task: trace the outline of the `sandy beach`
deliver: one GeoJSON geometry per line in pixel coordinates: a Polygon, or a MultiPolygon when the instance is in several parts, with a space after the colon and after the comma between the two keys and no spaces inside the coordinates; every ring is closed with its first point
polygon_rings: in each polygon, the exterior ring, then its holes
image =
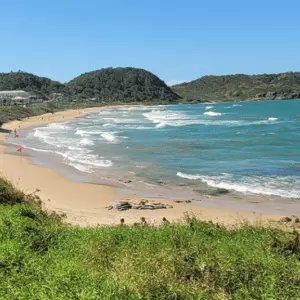
{"type": "MultiPolygon", "coordinates": [[[[160,224],[165,216],[169,221],[182,220],[186,214],[192,214],[203,220],[209,220],[229,224],[234,224],[238,221],[247,220],[250,222],[258,222],[270,220],[279,220],[283,215],[275,214],[255,213],[251,210],[231,209],[213,206],[204,205],[196,205],[185,203],[177,203],[169,199],[157,199],[145,198],[150,202],[158,202],[171,205],[173,208],[154,210],[143,210],[143,211],[132,209],[125,211],[119,211],[115,209],[108,210],[106,207],[113,204],[119,200],[127,200],[131,202],[137,202],[144,199],[136,195],[124,195],[120,193],[114,188],[109,186],[94,184],[73,181],[50,169],[41,167],[34,164],[26,158],[26,149],[20,155],[14,155],[5,153],[5,145],[0,145],[0,167],[1,175],[12,181],[17,187],[28,193],[36,192],[43,202],[45,208],[51,210],[66,214],[68,222],[82,226],[110,225],[119,224],[121,218],[125,218],[125,223],[131,224],[140,220],[140,217],[145,217],[149,223],[156,224],[160,224]]],[[[87,108],[89,109],[70,110],[28,118],[21,121],[14,121],[3,125],[4,129],[12,130],[17,129],[22,129],[37,125],[69,120],[80,117],[90,111],[104,109],[106,108],[87,108]]],[[[0,140],[3,141],[5,137],[5,133],[0,133],[0,140]]],[[[209,201],[214,201],[213,196],[209,201]]]]}

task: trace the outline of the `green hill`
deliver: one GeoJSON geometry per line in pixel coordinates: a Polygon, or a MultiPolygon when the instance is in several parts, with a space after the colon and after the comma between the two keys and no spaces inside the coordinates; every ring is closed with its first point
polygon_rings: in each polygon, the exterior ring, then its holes
{"type": "Polygon", "coordinates": [[[40,77],[30,73],[19,71],[20,72],[0,73],[0,91],[5,90],[23,90],[28,92],[32,92],[40,97],[44,98],[48,96],[49,94],[54,93],[64,93],[67,91],[67,87],[63,84],[44,77],[40,77]]]}
{"type": "Polygon", "coordinates": [[[172,91],[163,81],[153,74],[143,69],[131,68],[107,68],[82,74],[69,82],[67,85],[71,90],[73,95],[78,99],[86,99],[95,98],[96,101],[103,102],[112,102],[121,101],[134,102],[155,101],[163,103],[176,103],[180,98],[177,94],[172,91]]]}
{"type": "Polygon", "coordinates": [[[205,76],[193,81],[173,86],[172,88],[174,92],[178,94],[188,102],[200,102],[208,100],[221,101],[250,100],[257,100],[290,99],[300,99],[300,73],[289,72],[289,73],[274,74],[252,75],[236,74],[238,75],[212,76],[205,76]]]}

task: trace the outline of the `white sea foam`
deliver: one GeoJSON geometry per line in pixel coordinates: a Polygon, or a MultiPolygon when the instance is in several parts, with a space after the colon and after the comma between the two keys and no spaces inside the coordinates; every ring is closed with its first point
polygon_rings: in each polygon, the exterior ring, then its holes
{"type": "Polygon", "coordinates": [[[220,116],[223,114],[221,113],[210,111],[207,112],[204,112],[204,115],[213,116],[220,116]]]}
{"type": "Polygon", "coordinates": [[[279,119],[277,118],[273,117],[269,117],[268,120],[271,121],[275,121],[279,119]]]}
{"type": "Polygon", "coordinates": [[[83,130],[76,130],[75,135],[84,136],[89,136],[89,133],[83,130]]]}
{"type": "Polygon", "coordinates": [[[207,106],[206,105],[205,110],[208,110],[214,108],[214,106],[207,106]]]}
{"type": "Polygon", "coordinates": [[[239,104],[234,104],[231,106],[236,107],[241,107],[243,105],[239,104]]]}
{"type": "Polygon", "coordinates": [[[113,133],[104,132],[106,133],[102,133],[101,136],[102,137],[106,140],[110,142],[115,141],[116,139],[116,138],[113,133]]]}
{"type": "Polygon", "coordinates": [[[162,128],[166,126],[166,122],[162,122],[158,123],[155,127],[156,128],[162,128]]]}
{"type": "Polygon", "coordinates": [[[80,140],[79,144],[82,145],[94,145],[94,142],[91,140],[87,138],[84,138],[80,140]]]}
{"type": "Polygon", "coordinates": [[[36,128],[34,134],[35,137],[42,138],[45,136],[49,135],[50,133],[43,130],[43,128],[36,128]]]}
{"type": "Polygon", "coordinates": [[[39,152],[50,153],[54,152],[51,150],[42,149],[31,147],[26,145],[22,145],[22,147],[27,149],[39,152]]]}
{"type": "Polygon", "coordinates": [[[90,166],[94,168],[101,167],[109,167],[113,166],[112,161],[105,159],[100,158],[98,155],[92,154],[87,154],[83,155],[75,151],[65,151],[67,152],[56,151],[55,153],[63,157],[65,161],[65,163],[69,164],[70,162],[73,163],[77,163],[90,166]]]}
{"type": "Polygon", "coordinates": [[[162,128],[168,125],[169,126],[182,126],[189,125],[196,121],[196,122],[200,122],[192,119],[188,116],[183,113],[175,112],[167,110],[159,110],[155,109],[150,112],[146,113],[143,113],[143,116],[150,121],[155,124],[158,124],[154,127],[158,128],[162,128]]]}
{"type": "Polygon", "coordinates": [[[52,123],[46,126],[49,128],[56,129],[66,129],[70,128],[67,124],[66,126],[66,122],[64,123],[52,123]]]}
{"type": "Polygon", "coordinates": [[[89,166],[77,163],[71,162],[67,163],[67,165],[69,165],[82,172],[88,173],[92,173],[95,171],[89,166]]]}
{"type": "Polygon", "coordinates": [[[199,175],[186,174],[181,172],[177,172],[176,176],[177,175],[179,177],[187,179],[194,180],[200,179],[203,177],[199,175]]]}
{"type": "Polygon", "coordinates": [[[295,184],[293,180],[289,181],[289,177],[269,177],[265,178],[258,176],[244,176],[240,177],[238,181],[233,178],[232,174],[223,173],[219,176],[213,176],[195,175],[178,172],[177,175],[179,177],[191,180],[200,180],[208,185],[212,187],[219,188],[223,188],[229,190],[234,190],[238,192],[256,194],[275,195],[283,197],[292,198],[300,198],[300,191],[295,189],[294,188],[295,184]]]}
{"type": "Polygon", "coordinates": [[[103,133],[103,131],[99,131],[85,130],[77,129],[75,133],[75,135],[83,136],[98,135],[102,133],[103,133]]]}

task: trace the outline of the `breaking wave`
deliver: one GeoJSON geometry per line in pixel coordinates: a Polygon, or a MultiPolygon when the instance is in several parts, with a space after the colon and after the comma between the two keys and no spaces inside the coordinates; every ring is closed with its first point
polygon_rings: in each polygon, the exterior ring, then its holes
{"type": "Polygon", "coordinates": [[[290,198],[300,198],[300,191],[294,188],[296,184],[293,177],[289,177],[284,176],[280,177],[281,176],[274,177],[270,176],[266,177],[258,176],[242,176],[239,178],[237,178],[231,174],[225,174],[218,176],[213,176],[195,175],[178,172],[177,175],[179,177],[191,180],[200,180],[208,185],[212,187],[225,189],[232,190],[243,193],[272,195],[290,198]]]}
{"type": "Polygon", "coordinates": [[[223,114],[221,113],[210,111],[207,112],[204,112],[204,115],[213,116],[220,116],[223,114]]]}

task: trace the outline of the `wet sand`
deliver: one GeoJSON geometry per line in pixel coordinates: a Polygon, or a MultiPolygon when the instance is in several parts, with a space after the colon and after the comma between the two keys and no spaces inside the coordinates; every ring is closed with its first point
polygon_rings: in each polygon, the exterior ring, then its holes
{"type": "MultiPolygon", "coordinates": [[[[193,203],[177,203],[170,199],[143,197],[129,193],[122,193],[116,188],[109,186],[73,181],[50,169],[41,167],[34,164],[27,158],[26,149],[21,153],[14,155],[5,153],[5,145],[0,145],[0,167],[1,175],[12,181],[17,187],[28,193],[36,192],[43,202],[45,209],[53,210],[67,215],[68,222],[82,226],[111,225],[118,224],[121,218],[125,218],[125,223],[131,224],[139,221],[141,217],[145,217],[149,223],[160,224],[164,216],[170,221],[182,220],[186,214],[192,214],[203,220],[209,220],[226,224],[234,224],[242,220],[246,220],[250,222],[264,222],[270,220],[278,220],[286,213],[278,208],[277,213],[255,213],[260,209],[253,209],[261,206],[263,212],[264,204],[256,201],[259,197],[244,195],[239,199],[232,200],[229,208],[222,204],[222,197],[212,196],[199,196],[201,202],[193,203]],[[115,204],[119,200],[127,200],[131,202],[138,202],[145,198],[151,202],[157,202],[172,205],[173,208],[154,210],[141,210],[132,209],[124,211],[113,209],[109,210],[105,207],[115,204]]],[[[28,118],[21,121],[15,121],[2,125],[5,130],[24,129],[32,126],[74,119],[94,110],[106,109],[111,107],[85,109],[64,111],[28,118]]],[[[0,140],[4,140],[6,133],[0,133],[0,140]]],[[[295,204],[297,208],[295,214],[300,213],[299,205],[295,204]]],[[[265,196],[266,204],[269,199],[265,196]]]]}

